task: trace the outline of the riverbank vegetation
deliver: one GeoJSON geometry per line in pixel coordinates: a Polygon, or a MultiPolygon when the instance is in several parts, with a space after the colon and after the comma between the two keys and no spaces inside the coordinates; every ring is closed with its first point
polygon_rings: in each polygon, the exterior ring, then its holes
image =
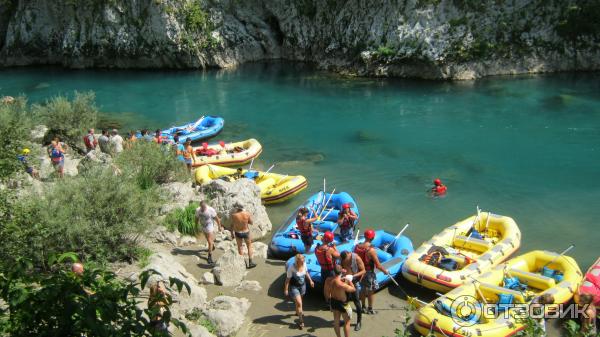
{"type": "MultiPolygon", "coordinates": [[[[139,246],[140,239],[158,223],[160,206],[164,199],[159,188],[160,184],[185,178],[185,169],[176,161],[169,147],[147,142],[135,142],[109,163],[98,163],[75,176],[43,181],[38,189],[29,188],[33,182],[24,175],[24,168],[16,159],[25,146],[43,154],[43,144],[37,144],[31,138],[31,132],[38,123],[48,125],[48,131],[44,139],[58,136],[73,148],[83,148],[82,137],[98,120],[93,93],[75,93],[72,99],[62,96],[53,98],[42,104],[29,105],[24,97],[0,104],[0,131],[5,148],[0,153],[0,241],[4,243],[0,255],[0,298],[8,305],[0,307],[0,335],[43,336],[147,336],[154,335],[148,318],[156,314],[136,308],[137,298],[149,275],[144,275],[139,283],[126,283],[106,269],[109,263],[148,258],[148,252],[139,246]],[[79,259],[87,265],[83,277],[67,270],[71,262],[79,259]],[[67,251],[67,258],[59,258],[67,251]]],[[[183,286],[176,280],[170,281],[181,291],[183,286]]],[[[170,300],[165,298],[163,303],[170,304],[170,300]]]]}

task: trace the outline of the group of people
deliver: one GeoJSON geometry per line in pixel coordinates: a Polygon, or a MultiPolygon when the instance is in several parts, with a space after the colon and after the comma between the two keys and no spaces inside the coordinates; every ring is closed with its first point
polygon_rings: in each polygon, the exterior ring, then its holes
{"type": "MultiPolygon", "coordinates": [[[[256,267],[256,265],[252,260],[253,254],[252,241],[250,233],[250,227],[253,223],[252,215],[240,205],[236,204],[230,216],[232,225],[231,235],[231,239],[236,241],[239,255],[244,256],[243,245],[247,247],[248,260],[247,267],[249,269],[256,267]]],[[[207,204],[206,200],[202,200],[195,212],[195,220],[197,227],[198,236],[203,235],[208,243],[207,263],[213,266],[214,262],[212,257],[212,253],[215,249],[214,240],[215,242],[215,230],[223,231],[223,227],[221,219],[215,209],[207,204]]]]}
{"type": "Polygon", "coordinates": [[[88,130],[88,133],[83,137],[83,141],[86,149],[86,154],[98,148],[101,152],[108,154],[114,155],[118,154],[122,152],[124,148],[124,140],[122,136],[120,136],[117,129],[112,129],[109,133],[109,131],[105,129],[101,130],[101,134],[97,139],[95,135],[95,131],[93,128],[88,130]]]}
{"type": "MultiPolygon", "coordinates": [[[[324,297],[333,313],[334,325],[336,336],[341,337],[340,319],[343,318],[343,328],[345,336],[349,336],[352,312],[349,302],[353,302],[357,312],[357,321],[354,330],[359,331],[362,325],[362,314],[377,314],[373,309],[375,293],[379,287],[376,276],[377,269],[388,275],[389,273],[379,261],[376,250],[372,243],[375,238],[375,231],[369,229],[364,232],[365,240],[354,247],[353,251],[344,250],[340,252],[333,242],[334,234],[329,231],[324,233],[322,240],[323,243],[315,248],[315,255],[320,266],[323,285],[324,297]]],[[[302,254],[296,254],[295,263],[288,268],[284,289],[285,295],[291,297],[295,304],[298,317],[298,327],[303,330],[304,324],[304,316],[302,308],[302,298],[306,291],[306,283],[313,287],[314,283],[309,274],[302,254]]],[[[298,214],[299,224],[312,223],[314,218],[306,219],[307,209],[300,209],[298,214]]],[[[342,223],[347,222],[352,210],[340,212],[339,217],[342,223]]]]}

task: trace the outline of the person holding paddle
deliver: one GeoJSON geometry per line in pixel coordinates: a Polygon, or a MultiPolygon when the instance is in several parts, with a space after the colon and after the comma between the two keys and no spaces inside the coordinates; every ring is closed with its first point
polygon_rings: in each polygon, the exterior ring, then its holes
{"type": "Polygon", "coordinates": [[[309,211],[306,207],[300,208],[296,217],[296,223],[299,231],[301,239],[304,245],[304,253],[308,254],[313,243],[313,230],[312,223],[319,219],[318,218],[315,211],[311,207],[312,214],[316,215],[311,218],[307,218],[309,211]]]}
{"type": "Polygon", "coordinates": [[[361,281],[361,293],[360,295],[363,308],[368,297],[368,307],[364,312],[368,314],[373,314],[377,313],[373,309],[374,293],[379,287],[376,276],[375,269],[378,269],[387,275],[390,273],[380,264],[376,251],[372,245],[372,242],[375,237],[375,232],[371,229],[366,230],[364,235],[365,241],[355,246],[354,252],[361,258],[365,265],[366,272],[361,281]]]}

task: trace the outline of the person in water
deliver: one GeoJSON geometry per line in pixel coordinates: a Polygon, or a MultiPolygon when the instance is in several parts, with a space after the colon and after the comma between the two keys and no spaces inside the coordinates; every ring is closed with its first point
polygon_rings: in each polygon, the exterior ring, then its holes
{"type": "Polygon", "coordinates": [[[249,227],[249,225],[253,223],[251,215],[249,212],[245,211],[241,205],[236,205],[234,211],[231,216],[232,226],[232,239],[235,238],[238,249],[238,253],[243,256],[243,243],[245,242],[248,252],[248,263],[247,268],[250,269],[256,267],[256,265],[252,260],[253,254],[253,250],[249,227]]]}
{"type": "Polygon", "coordinates": [[[208,251],[207,262],[211,265],[214,263],[212,259],[212,252],[215,248],[214,244],[215,234],[214,235],[215,228],[215,224],[219,225],[217,230],[222,231],[223,228],[219,217],[215,209],[207,204],[205,200],[202,200],[199,207],[195,210],[195,222],[197,226],[202,225],[202,229],[198,228],[198,235],[201,231],[203,233],[208,243],[208,251]]]}
{"type": "Polygon", "coordinates": [[[306,292],[306,282],[307,280],[311,288],[314,288],[314,283],[309,274],[305,262],[305,257],[301,254],[296,254],[294,264],[290,265],[286,272],[286,278],[284,286],[284,292],[285,296],[290,296],[293,300],[295,304],[296,314],[299,318],[298,325],[301,330],[304,326],[303,314],[302,299],[306,292]]]}
{"type": "Polygon", "coordinates": [[[433,196],[441,196],[445,195],[447,191],[447,187],[443,184],[439,178],[436,178],[433,182],[434,186],[431,188],[431,192],[433,196]]]}
{"type": "Polygon", "coordinates": [[[347,337],[350,335],[350,325],[352,310],[348,302],[347,293],[354,293],[356,290],[353,284],[349,279],[345,277],[343,268],[339,265],[334,268],[333,275],[326,278],[323,287],[325,299],[330,302],[330,309],[333,313],[334,319],[334,330],[337,337],[341,337],[340,328],[340,318],[343,317],[344,323],[344,336],[347,337]]]}
{"type": "Polygon", "coordinates": [[[340,235],[343,242],[347,242],[353,239],[353,231],[355,223],[358,218],[357,214],[352,210],[349,203],[342,204],[342,209],[339,213],[337,222],[340,227],[340,235]]]}
{"type": "Polygon", "coordinates": [[[354,252],[363,260],[365,266],[366,272],[361,281],[361,291],[360,295],[363,309],[364,307],[365,309],[366,299],[368,299],[368,306],[364,312],[368,314],[373,314],[377,313],[373,310],[374,302],[374,293],[379,287],[376,276],[375,269],[378,269],[387,275],[389,275],[388,270],[383,267],[380,262],[376,251],[372,244],[375,237],[375,232],[369,228],[364,235],[365,241],[355,246],[354,252]]]}
{"type": "Polygon", "coordinates": [[[59,137],[55,137],[51,142],[50,146],[48,148],[48,154],[55,169],[59,178],[64,178],[64,170],[65,156],[64,156],[66,145],[60,141],[59,137]]]}
{"type": "Polygon", "coordinates": [[[184,161],[189,172],[191,173],[192,167],[193,162],[197,159],[196,158],[193,148],[191,144],[191,139],[187,138],[184,145],[183,155],[184,161]]]}
{"type": "Polygon", "coordinates": [[[340,258],[340,254],[337,250],[336,246],[333,244],[334,236],[332,232],[328,231],[324,233],[322,240],[323,244],[317,246],[315,250],[315,255],[319,264],[321,268],[321,274],[323,279],[331,276],[335,276],[334,271],[336,264],[336,260],[340,258]]]}
{"type": "Polygon", "coordinates": [[[28,148],[24,148],[21,153],[17,158],[20,163],[24,166],[26,173],[28,173],[31,177],[35,179],[39,179],[39,172],[30,164],[29,159],[30,149],[28,148]]]}
{"type": "Polygon", "coordinates": [[[304,246],[304,253],[308,254],[313,244],[313,227],[312,225],[318,218],[315,211],[311,208],[313,216],[312,218],[308,218],[309,210],[305,207],[300,208],[296,217],[296,224],[300,232],[300,236],[304,246]]]}
{"type": "Polygon", "coordinates": [[[357,254],[347,251],[343,251],[341,254],[341,265],[346,272],[346,277],[351,280],[356,290],[354,293],[348,293],[347,296],[355,304],[357,315],[357,322],[354,330],[358,332],[361,328],[362,312],[362,305],[360,299],[360,282],[366,271],[363,261],[357,254]]]}

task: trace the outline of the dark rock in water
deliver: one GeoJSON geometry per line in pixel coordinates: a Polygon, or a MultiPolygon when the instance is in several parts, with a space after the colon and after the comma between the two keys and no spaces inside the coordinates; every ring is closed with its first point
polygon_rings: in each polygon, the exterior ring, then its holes
{"type": "Polygon", "coordinates": [[[555,95],[548,97],[544,98],[541,103],[544,108],[550,110],[559,110],[565,108],[567,104],[568,104],[573,101],[574,97],[574,96],[566,94],[557,94],[559,95],[555,95]]]}
{"type": "Polygon", "coordinates": [[[98,130],[104,129],[110,130],[111,129],[117,129],[122,131],[122,135],[126,131],[124,128],[133,125],[135,125],[140,115],[136,113],[132,112],[100,112],[98,115],[98,121],[96,127],[98,130]]]}
{"type": "Polygon", "coordinates": [[[358,130],[360,131],[356,131],[352,139],[356,142],[372,142],[381,141],[382,139],[378,134],[363,130],[358,130]]]}

